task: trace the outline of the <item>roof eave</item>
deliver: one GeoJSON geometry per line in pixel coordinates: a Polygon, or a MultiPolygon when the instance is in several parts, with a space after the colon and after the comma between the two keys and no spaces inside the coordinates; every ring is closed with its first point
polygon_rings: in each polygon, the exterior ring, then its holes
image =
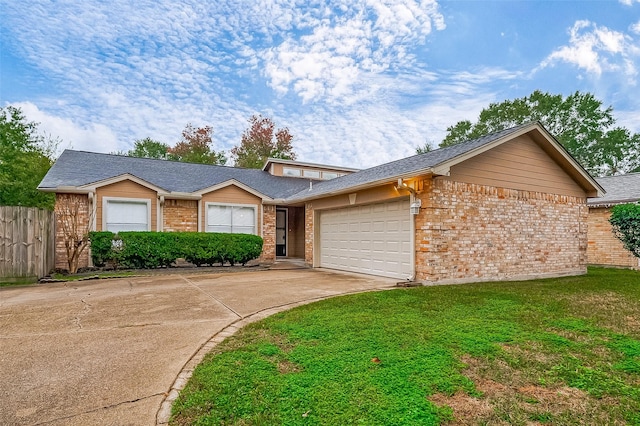
{"type": "Polygon", "coordinates": [[[433,168],[426,169],[423,169],[416,171],[396,175],[375,181],[331,191],[325,193],[309,195],[305,197],[287,198],[285,201],[290,203],[295,202],[304,202],[316,199],[351,193],[355,191],[360,191],[387,184],[392,184],[398,181],[398,179],[408,179],[426,175],[433,175],[433,168]]]}

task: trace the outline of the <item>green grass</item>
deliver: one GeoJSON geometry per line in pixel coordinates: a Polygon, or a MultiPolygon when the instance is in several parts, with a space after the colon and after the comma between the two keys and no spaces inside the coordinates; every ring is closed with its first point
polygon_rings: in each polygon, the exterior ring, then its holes
{"type": "Polygon", "coordinates": [[[475,424],[640,424],[640,272],[593,268],[587,276],[512,283],[494,283],[402,289],[340,297],[293,309],[249,326],[216,348],[199,366],[173,406],[172,425],[360,425],[435,425],[456,422],[475,424]]]}

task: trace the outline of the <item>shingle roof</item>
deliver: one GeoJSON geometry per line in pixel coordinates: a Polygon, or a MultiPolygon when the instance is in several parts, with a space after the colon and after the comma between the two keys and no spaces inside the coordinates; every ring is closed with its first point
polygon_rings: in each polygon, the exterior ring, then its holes
{"type": "Polygon", "coordinates": [[[383,181],[390,181],[407,174],[423,172],[471,151],[516,132],[533,124],[528,123],[448,147],[390,162],[331,180],[314,183],[312,190],[306,189],[288,199],[288,201],[295,201],[342,191],[352,188],[383,181]]]}
{"type": "Polygon", "coordinates": [[[589,198],[587,202],[589,206],[606,205],[611,205],[640,201],[640,173],[631,173],[625,175],[613,176],[596,178],[596,181],[604,188],[606,192],[605,196],[596,198],[589,198]]]}
{"type": "Polygon", "coordinates": [[[179,192],[192,193],[233,179],[271,198],[285,198],[310,186],[306,179],[273,176],[261,170],[207,165],[106,154],[69,150],[65,150],[46,175],[40,184],[39,189],[51,189],[68,186],[74,187],[88,185],[125,174],[129,174],[171,192],[179,192]]]}

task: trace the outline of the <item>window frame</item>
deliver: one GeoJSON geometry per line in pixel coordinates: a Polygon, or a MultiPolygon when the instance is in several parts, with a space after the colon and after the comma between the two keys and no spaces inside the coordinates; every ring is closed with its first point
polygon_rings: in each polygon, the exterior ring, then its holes
{"type": "MultiPolygon", "coordinates": [[[[209,224],[209,216],[208,214],[210,205],[211,206],[238,207],[243,208],[249,208],[253,209],[254,213],[254,231],[248,235],[258,235],[258,206],[254,204],[229,203],[215,202],[205,202],[204,227],[204,232],[215,232],[208,230],[209,224]]],[[[232,233],[233,233],[233,222],[230,224],[232,233]]],[[[233,210],[231,216],[233,221],[233,210]]]]}
{"type": "Polygon", "coordinates": [[[323,171],[322,174],[322,179],[325,180],[330,180],[339,177],[339,173],[335,172],[327,171],[323,171]],[[326,175],[330,175],[330,177],[326,177],[326,175]]]}
{"type": "Polygon", "coordinates": [[[282,175],[286,177],[301,177],[302,175],[302,169],[294,167],[289,167],[283,166],[283,168],[282,175]]]}
{"type": "Polygon", "coordinates": [[[307,169],[303,169],[303,177],[306,177],[312,179],[321,179],[322,173],[320,170],[307,169]],[[313,174],[313,176],[310,175],[313,174]]]}
{"type": "MultiPolygon", "coordinates": [[[[102,230],[107,231],[108,218],[107,216],[108,206],[109,202],[122,203],[145,204],[147,208],[147,232],[152,230],[151,213],[151,199],[143,198],[114,197],[111,196],[102,196],[102,230]]],[[[120,232],[137,232],[135,231],[117,231],[120,232]]]]}

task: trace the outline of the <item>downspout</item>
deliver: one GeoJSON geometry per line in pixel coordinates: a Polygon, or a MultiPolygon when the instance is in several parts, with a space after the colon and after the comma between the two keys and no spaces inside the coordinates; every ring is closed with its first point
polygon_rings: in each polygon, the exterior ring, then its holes
{"type": "MultiPolygon", "coordinates": [[[[415,222],[416,216],[411,211],[409,212],[410,218],[410,243],[411,251],[410,262],[410,266],[412,273],[408,278],[408,282],[414,282],[416,277],[416,250],[415,243],[416,227],[415,222]]],[[[413,189],[410,195],[410,204],[414,202],[416,197],[413,189]]]]}

